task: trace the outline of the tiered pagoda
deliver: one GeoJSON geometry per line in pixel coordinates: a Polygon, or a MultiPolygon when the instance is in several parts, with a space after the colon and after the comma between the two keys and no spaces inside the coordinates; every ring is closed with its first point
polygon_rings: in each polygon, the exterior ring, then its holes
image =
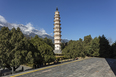
{"type": "Polygon", "coordinates": [[[55,13],[54,17],[55,15],[54,20],[54,43],[55,47],[54,45],[55,49],[54,47],[54,53],[57,54],[62,54],[61,47],[61,29],[60,24],[61,26],[60,21],[60,15],[57,7],[55,13]]]}

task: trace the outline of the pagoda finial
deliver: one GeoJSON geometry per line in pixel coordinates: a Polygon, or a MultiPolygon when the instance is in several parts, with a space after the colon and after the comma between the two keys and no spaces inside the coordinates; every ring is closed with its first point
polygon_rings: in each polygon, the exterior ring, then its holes
{"type": "Polygon", "coordinates": [[[56,7],[56,11],[58,11],[58,7],[56,7]]]}

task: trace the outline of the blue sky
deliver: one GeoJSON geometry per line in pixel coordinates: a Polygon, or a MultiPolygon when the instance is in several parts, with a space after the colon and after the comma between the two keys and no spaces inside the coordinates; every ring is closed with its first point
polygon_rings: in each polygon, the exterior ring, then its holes
{"type": "Polygon", "coordinates": [[[77,40],[80,38],[82,38],[83,40],[84,36],[91,34],[92,38],[100,36],[104,34],[108,39],[110,38],[114,42],[116,39],[116,0],[0,0],[0,15],[4,17],[7,21],[7,22],[11,23],[22,24],[27,25],[25,24],[30,23],[34,26],[33,27],[39,30],[40,29],[44,29],[46,32],[47,33],[53,36],[53,27],[54,21],[53,23],[54,17],[54,13],[56,9],[56,6],[58,6],[58,9],[60,13],[61,20],[61,24],[62,30],[61,28],[62,34],[62,39],[77,40]]]}

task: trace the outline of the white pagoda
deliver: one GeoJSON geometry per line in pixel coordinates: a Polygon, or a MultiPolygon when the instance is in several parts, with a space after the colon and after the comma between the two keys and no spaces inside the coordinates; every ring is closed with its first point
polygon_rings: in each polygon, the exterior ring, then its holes
{"type": "Polygon", "coordinates": [[[54,45],[55,49],[54,47],[54,53],[57,54],[62,54],[61,47],[61,29],[60,24],[61,26],[60,21],[60,17],[59,12],[57,7],[55,13],[54,17],[55,15],[54,20],[54,45]]]}

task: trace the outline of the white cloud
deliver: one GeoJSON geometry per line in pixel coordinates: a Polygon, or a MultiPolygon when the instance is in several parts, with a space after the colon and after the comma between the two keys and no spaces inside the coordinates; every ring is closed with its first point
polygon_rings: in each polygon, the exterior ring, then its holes
{"type": "Polygon", "coordinates": [[[0,24],[0,26],[5,26],[2,24],[0,24]]]}
{"type": "Polygon", "coordinates": [[[24,31],[27,31],[32,32],[32,31],[34,28],[32,24],[30,23],[26,24],[25,26],[28,28],[24,31]]]}
{"type": "Polygon", "coordinates": [[[40,29],[40,30],[42,33],[43,34],[47,34],[45,30],[44,29],[40,29]]]}
{"type": "Polygon", "coordinates": [[[2,23],[6,23],[7,22],[4,17],[0,15],[0,20],[2,23]]]}
{"type": "Polygon", "coordinates": [[[25,33],[28,34],[32,32],[33,33],[38,34],[36,35],[41,35],[41,36],[45,34],[47,34],[48,35],[44,29],[43,28],[39,28],[38,30],[32,26],[34,25],[30,23],[30,22],[25,25],[21,24],[12,23],[8,23],[3,16],[0,15],[0,22],[2,22],[0,25],[1,26],[7,26],[11,29],[14,27],[16,30],[18,26],[24,34],[25,33]],[[4,23],[6,25],[1,24],[4,23]]]}
{"type": "Polygon", "coordinates": [[[16,30],[18,26],[18,24],[13,24],[15,23],[11,24],[16,30]]]}
{"type": "MultiPolygon", "coordinates": [[[[29,24],[24,25],[28,28],[24,31],[29,32],[33,32],[33,29],[34,30],[38,30],[36,29],[35,29],[31,23],[27,23],[29,24]]],[[[36,31],[34,31],[34,33],[38,35],[39,34],[40,35],[47,34],[45,30],[42,28],[43,29],[39,29],[36,33],[36,31]]]]}

